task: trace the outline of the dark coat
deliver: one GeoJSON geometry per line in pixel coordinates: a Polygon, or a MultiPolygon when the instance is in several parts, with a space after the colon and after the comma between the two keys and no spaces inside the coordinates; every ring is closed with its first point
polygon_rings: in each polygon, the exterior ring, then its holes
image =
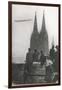
{"type": "Polygon", "coordinates": [[[41,55],[40,58],[41,65],[43,66],[43,65],[46,61],[46,57],[43,55],[41,55]]]}
{"type": "Polygon", "coordinates": [[[33,61],[38,61],[38,52],[34,52],[33,55],[33,61]]]}
{"type": "Polygon", "coordinates": [[[27,53],[26,58],[26,63],[31,63],[33,58],[32,59],[32,55],[29,51],[29,53],[27,53]]]}

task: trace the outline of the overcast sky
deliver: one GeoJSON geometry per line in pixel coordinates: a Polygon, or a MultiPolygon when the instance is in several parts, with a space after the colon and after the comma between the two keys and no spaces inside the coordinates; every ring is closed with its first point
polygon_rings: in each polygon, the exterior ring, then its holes
{"type": "Polygon", "coordinates": [[[29,47],[30,47],[30,40],[31,34],[33,30],[33,29],[35,14],[36,11],[37,20],[38,30],[40,32],[42,25],[43,12],[44,12],[46,27],[49,39],[49,48],[51,48],[51,44],[54,38],[54,44],[57,45],[58,45],[58,8],[56,7],[52,7],[40,6],[36,6],[22,5],[12,5],[12,50],[13,62],[15,63],[19,63],[24,62],[26,55],[27,52],[29,47]],[[17,20],[21,20],[23,21],[22,22],[16,22],[17,20]],[[26,20],[29,19],[29,21],[25,21],[24,23],[23,20],[26,20]],[[15,58],[16,56],[16,60],[15,58]]]}

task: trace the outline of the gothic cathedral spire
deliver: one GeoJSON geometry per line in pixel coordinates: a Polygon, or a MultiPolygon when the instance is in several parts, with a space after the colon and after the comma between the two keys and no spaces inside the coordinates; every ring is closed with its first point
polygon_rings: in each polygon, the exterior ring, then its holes
{"type": "Polygon", "coordinates": [[[37,21],[36,13],[36,11],[35,13],[35,17],[34,22],[33,33],[39,34],[38,33],[37,21]]]}
{"type": "Polygon", "coordinates": [[[33,50],[38,48],[38,46],[39,40],[38,42],[39,35],[37,25],[37,21],[36,12],[35,15],[34,24],[33,31],[31,37],[30,44],[30,48],[33,50]]]}
{"type": "Polygon", "coordinates": [[[39,49],[43,51],[44,55],[48,55],[49,51],[48,38],[48,36],[45,23],[45,18],[44,13],[43,11],[43,16],[42,25],[39,37],[40,41],[40,44],[39,49]]]}

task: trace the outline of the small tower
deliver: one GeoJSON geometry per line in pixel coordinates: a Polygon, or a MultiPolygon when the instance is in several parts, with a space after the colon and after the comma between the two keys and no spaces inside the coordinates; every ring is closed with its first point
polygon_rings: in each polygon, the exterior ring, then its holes
{"type": "Polygon", "coordinates": [[[35,14],[34,24],[33,31],[31,37],[30,43],[30,47],[32,50],[37,49],[38,49],[39,41],[38,42],[39,36],[37,25],[37,23],[36,12],[35,14]]]}
{"type": "Polygon", "coordinates": [[[46,57],[49,53],[49,49],[48,40],[48,36],[46,28],[45,21],[44,13],[43,12],[43,17],[41,30],[40,32],[39,39],[40,40],[39,43],[39,50],[42,50],[45,56],[46,54],[46,57]]]}

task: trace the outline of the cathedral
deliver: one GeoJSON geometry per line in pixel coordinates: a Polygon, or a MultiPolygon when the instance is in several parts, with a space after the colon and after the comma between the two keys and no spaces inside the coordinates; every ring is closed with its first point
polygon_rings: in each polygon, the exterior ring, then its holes
{"type": "Polygon", "coordinates": [[[48,34],[46,28],[45,21],[44,12],[43,14],[42,26],[39,34],[38,30],[37,23],[36,13],[35,15],[34,24],[33,31],[31,36],[30,45],[31,50],[37,49],[37,51],[41,51],[42,50],[45,56],[48,56],[49,51],[49,47],[48,43],[49,45],[48,40],[48,34]]]}

